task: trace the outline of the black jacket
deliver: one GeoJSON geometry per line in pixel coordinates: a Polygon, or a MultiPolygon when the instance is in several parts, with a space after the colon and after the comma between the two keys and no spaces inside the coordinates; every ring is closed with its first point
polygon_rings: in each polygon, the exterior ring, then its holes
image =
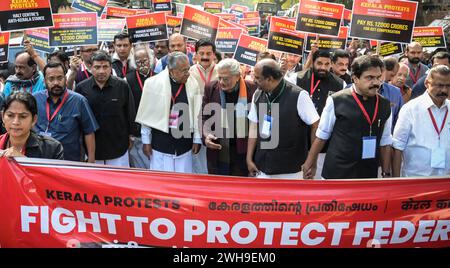
{"type": "MultiPolygon", "coordinates": [[[[64,158],[63,152],[63,148],[60,142],[50,137],[43,136],[39,135],[32,131],[31,131],[30,135],[26,143],[25,150],[25,156],[28,157],[33,158],[54,159],[63,160],[64,158]]],[[[1,150],[6,149],[4,148],[0,148],[1,150]]]]}

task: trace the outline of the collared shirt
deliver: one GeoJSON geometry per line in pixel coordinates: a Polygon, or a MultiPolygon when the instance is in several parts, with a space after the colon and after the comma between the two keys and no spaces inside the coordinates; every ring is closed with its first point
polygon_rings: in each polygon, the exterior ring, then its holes
{"type": "Polygon", "coordinates": [[[197,82],[201,90],[202,95],[204,94],[204,90],[205,86],[208,82],[217,81],[218,79],[218,74],[216,66],[213,62],[210,67],[206,69],[203,68],[200,64],[196,64],[190,67],[190,74],[197,82]],[[209,80],[207,79],[210,78],[209,80]]]}
{"type": "Polygon", "coordinates": [[[418,81],[421,77],[425,76],[427,72],[429,69],[427,66],[420,62],[419,63],[419,67],[415,68],[413,67],[411,63],[408,63],[408,66],[410,70],[410,72],[407,77],[406,80],[406,85],[407,85],[412,88],[418,81]]]}
{"type": "MultiPolygon", "coordinates": [[[[336,117],[334,108],[334,104],[333,100],[330,95],[327,99],[324,110],[323,110],[319,124],[319,126],[316,132],[317,137],[323,140],[328,140],[331,136],[334,126],[336,122],[336,117]]],[[[380,146],[384,146],[393,144],[392,143],[391,129],[392,123],[392,112],[385,124],[380,142],[380,146]]]]}
{"type": "Polygon", "coordinates": [[[46,110],[46,103],[49,103],[50,113],[51,117],[62,101],[63,95],[62,95],[55,104],[50,96],[49,98],[47,91],[43,91],[33,94],[37,101],[38,113],[38,121],[34,128],[37,133],[47,132],[52,134],[50,136],[59,141],[63,145],[65,158],[66,160],[77,161],[81,161],[81,154],[80,150],[81,146],[80,139],[81,135],[87,135],[95,132],[99,127],[93,113],[90,108],[86,98],[81,95],[70,90],[66,90],[69,94],[67,99],[56,116],[54,118],[49,125],[46,110]]]}
{"type": "Polygon", "coordinates": [[[403,159],[402,176],[428,176],[450,174],[450,116],[447,117],[444,127],[440,135],[440,142],[427,108],[430,108],[439,129],[440,128],[446,112],[450,107],[450,101],[446,100],[444,104],[439,108],[435,105],[427,92],[422,95],[406,103],[401,110],[399,116],[394,132],[393,139],[393,147],[398,150],[403,151],[403,159]],[[431,151],[439,146],[445,149],[446,153],[446,169],[431,168],[431,151]]]}
{"type": "Polygon", "coordinates": [[[401,93],[399,88],[386,82],[383,82],[382,86],[380,88],[379,93],[384,97],[390,101],[391,105],[391,112],[393,116],[392,125],[391,131],[392,129],[392,132],[394,128],[397,121],[399,112],[401,108],[404,104],[404,101],[401,93]]]}
{"type": "Polygon", "coordinates": [[[135,118],[135,106],[133,97],[130,89],[127,83],[122,79],[111,76],[101,90],[95,81],[94,76],[82,82],[77,86],[75,91],[86,97],[91,108],[100,127],[95,133],[96,147],[96,159],[103,160],[115,159],[121,156],[127,151],[129,143],[129,135],[136,134],[137,128],[134,122],[135,118]]]}
{"type": "MultiPolygon", "coordinates": [[[[304,121],[307,125],[311,125],[320,119],[320,118],[311,99],[308,94],[305,90],[301,90],[297,100],[297,112],[301,120],[304,121]]],[[[251,108],[247,118],[253,123],[257,123],[259,122],[258,118],[257,109],[255,102],[255,97],[256,91],[252,98],[251,108]]],[[[279,86],[282,84],[281,82],[279,86]]]]}

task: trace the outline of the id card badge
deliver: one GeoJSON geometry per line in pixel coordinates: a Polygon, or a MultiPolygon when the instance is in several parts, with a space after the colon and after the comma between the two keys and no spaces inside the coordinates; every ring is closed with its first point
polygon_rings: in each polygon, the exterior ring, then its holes
{"type": "Polygon", "coordinates": [[[271,133],[272,116],[266,115],[264,117],[264,120],[261,132],[262,137],[270,137],[271,133]]]}
{"type": "Polygon", "coordinates": [[[50,132],[42,131],[39,133],[41,136],[52,137],[52,134],[50,132]]]}
{"type": "Polygon", "coordinates": [[[363,145],[362,148],[362,159],[371,159],[375,158],[376,152],[376,136],[367,136],[362,138],[363,145]]]}
{"type": "Polygon", "coordinates": [[[431,167],[434,168],[444,169],[445,168],[446,160],[446,153],[445,149],[441,148],[434,148],[436,149],[432,149],[431,156],[431,167]]]}
{"type": "Polygon", "coordinates": [[[176,129],[178,128],[179,116],[179,111],[171,110],[169,118],[169,128],[173,128],[176,129]]]}

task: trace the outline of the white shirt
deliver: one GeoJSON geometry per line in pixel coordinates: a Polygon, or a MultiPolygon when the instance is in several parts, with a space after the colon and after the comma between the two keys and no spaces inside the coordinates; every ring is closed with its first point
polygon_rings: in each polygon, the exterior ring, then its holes
{"type": "MultiPolygon", "coordinates": [[[[141,125],[141,135],[142,143],[145,144],[152,144],[152,128],[145,125],[141,125]]],[[[193,143],[196,144],[202,144],[201,138],[195,137],[193,139],[193,143]]]]}
{"type": "Polygon", "coordinates": [[[440,145],[438,136],[428,111],[429,107],[440,130],[446,111],[450,108],[450,101],[446,100],[444,104],[439,108],[435,105],[427,91],[425,93],[405,104],[400,111],[393,135],[393,147],[398,150],[403,151],[403,159],[402,176],[428,176],[450,174],[450,115],[448,115],[442,131],[440,135],[440,145]],[[445,149],[446,153],[446,158],[445,169],[431,168],[431,150],[439,146],[445,149]]]}
{"type": "MultiPolygon", "coordinates": [[[[336,120],[333,98],[330,95],[327,100],[324,108],[322,114],[316,134],[317,137],[323,140],[328,140],[331,136],[336,120]]],[[[385,123],[381,139],[380,140],[380,146],[392,145],[391,127],[392,123],[392,112],[389,117],[385,123]]]]}
{"type": "MultiPolygon", "coordinates": [[[[311,99],[306,91],[302,90],[299,95],[297,101],[297,111],[300,118],[303,121],[308,125],[311,125],[320,119],[320,118],[311,99]]],[[[258,118],[257,111],[254,98],[256,97],[254,93],[252,100],[251,108],[249,113],[248,118],[251,122],[258,123],[258,118]]]]}

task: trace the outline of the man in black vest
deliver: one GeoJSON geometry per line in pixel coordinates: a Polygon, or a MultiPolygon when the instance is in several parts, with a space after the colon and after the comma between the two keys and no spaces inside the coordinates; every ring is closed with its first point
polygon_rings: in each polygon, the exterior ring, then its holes
{"type": "Polygon", "coordinates": [[[376,178],[378,174],[378,167],[381,162],[383,177],[390,176],[390,160],[392,139],[391,132],[391,115],[390,102],[377,93],[383,81],[382,76],[383,62],[376,56],[366,56],[355,59],[352,65],[352,77],[354,82],[353,86],[345,89],[331,96],[327,100],[314,141],[307,159],[302,167],[304,178],[310,179],[315,176],[318,155],[329,139],[329,145],[322,172],[322,177],[326,179],[367,178],[376,178]]]}
{"type": "MultiPolygon", "coordinates": [[[[318,50],[313,53],[312,61],[313,59],[313,66],[310,68],[305,70],[297,74],[297,86],[298,86],[308,91],[311,98],[320,117],[322,113],[327,97],[338,91],[342,90],[344,87],[344,81],[335,74],[331,72],[331,61],[330,52],[323,50],[318,50]]],[[[325,146],[318,158],[319,175],[323,165],[327,148],[327,146],[325,146]]],[[[308,148],[311,146],[312,142],[308,139],[308,148]]],[[[318,180],[320,177],[316,177],[318,180]]]]}
{"type": "Polygon", "coordinates": [[[283,79],[283,73],[277,62],[271,59],[263,59],[256,64],[254,70],[254,81],[258,88],[253,97],[251,109],[248,117],[251,122],[250,125],[247,154],[247,164],[250,175],[262,178],[276,178],[297,179],[301,178],[301,165],[306,159],[308,148],[308,135],[313,136],[318,125],[319,117],[307,92],[283,79]],[[312,127],[308,132],[308,125],[312,127]]]}

